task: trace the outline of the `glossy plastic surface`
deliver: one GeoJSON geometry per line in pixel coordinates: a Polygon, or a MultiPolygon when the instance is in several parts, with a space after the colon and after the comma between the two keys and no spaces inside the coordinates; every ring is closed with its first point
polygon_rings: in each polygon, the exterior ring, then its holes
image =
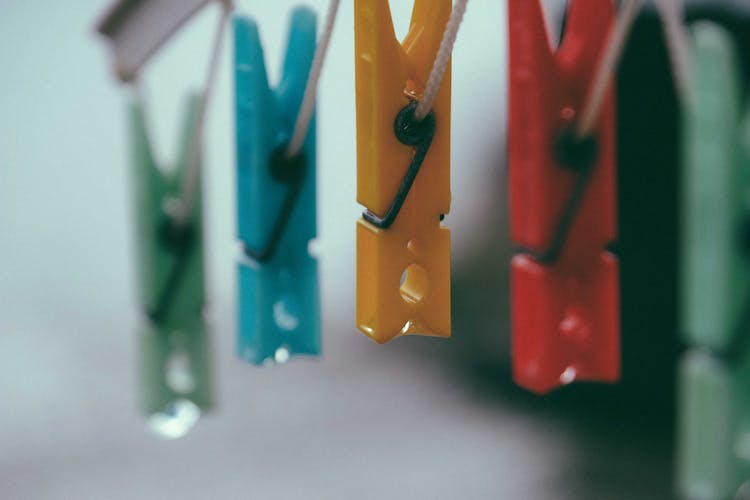
{"type": "Polygon", "coordinates": [[[691,347],[683,358],[680,371],[677,489],[682,497],[688,499],[746,498],[750,476],[750,348],[747,315],[750,269],[748,260],[747,219],[750,214],[750,107],[742,115],[739,63],[731,37],[723,28],[708,22],[694,24],[692,32],[693,98],[684,115],[683,232],[683,291],[682,320],[684,337],[691,347]]]}
{"type": "Polygon", "coordinates": [[[186,227],[189,237],[172,239],[167,236],[173,228],[168,212],[170,206],[178,196],[187,161],[188,146],[198,106],[198,97],[193,97],[190,101],[180,149],[181,155],[173,169],[162,169],[155,162],[149,140],[142,102],[133,101],[130,106],[130,123],[133,156],[136,218],[137,262],[139,273],[139,302],[144,312],[144,324],[139,331],[140,398],[143,411],[149,415],[163,410],[177,400],[190,400],[198,407],[205,409],[211,407],[210,349],[207,330],[203,317],[204,299],[204,272],[202,238],[202,212],[200,189],[186,227]],[[182,379],[191,383],[174,384],[174,360],[179,358],[182,379]]]}
{"type": "MultiPolygon", "coordinates": [[[[395,222],[387,229],[380,229],[362,219],[357,222],[357,327],[379,344],[400,335],[415,334],[450,337],[450,232],[441,222],[441,216],[450,210],[450,96],[451,78],[449,65],[432,109],[436,123],[435,134],[420,170],[395,222]]],[[[409,31],[401,44],[396,38],[388,3],[380,0],[355,0],[355,46],[357,137],[357,200],[367,208],[381,217],[389,208],[414,154],[414,148],[400,143],[394,132],[394,122],[399,111],[422,93],[451,11],[451,0],[415,0],[409,31]]]]}
{"type": "MultiPolygon", "coordinates": [[[[290,188],[289,184],[278,180],[272,173],[271,160],[273,153],[290,139],[302,98],[316,44],[316,15],[308,8],[296,8],[292,14],[281,82],[273,90],[269,86],[258,28],[254,22],[244,17],[234,18],[236,107],[238,235],[243,246],[255,249],[266,247],[290,188]]],[[[238,264],[239,294],[239,329],[237,343],[238,356],[251,363],[260,364],[268,360],[282,362],[295,354],[317,355],[320,351],[319,300],[317,259],[309,253],[309,244],[316,236],[316,177],[315,120],[313,116],[301,153],[305,163],[300,189],[277,244],[269,256],[261,262],[244,255],[238,264]]]]}
{"type": "MultiPolygon", "coordinates": [[[[593,134],[596,141],[596,154],[588,183],[558,257],[550,263],[542,264],[529,253],[522,251],[513,258],[511,274],[513,375],[518,384],[534,392],[542,393],[576,380],[615,382],[620,376],[618,269],[616,257],[605,249],[616,237],[615,131],[613,91],[609,88],[593,134]]],[[[539,0],[508,0],[509,37],[509,186],[511,239],[520,246],[540,253],[548,248],[580,174],[562,165],[556,153],[556,146],[563,131],[573,126],[592,78],[594,70],[614,18],[614,2],[599,0],[574,0],[570,2],[564,36],[558,51],[551,50],[539,0]]]]}

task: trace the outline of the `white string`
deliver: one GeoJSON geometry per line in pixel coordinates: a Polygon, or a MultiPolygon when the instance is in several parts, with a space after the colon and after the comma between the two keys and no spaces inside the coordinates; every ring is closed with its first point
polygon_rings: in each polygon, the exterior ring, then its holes
{"type": "Polygon", "coordinates": [[[468,0],[455,0],[451,14],[446,26],[441,43],[439,48],[429,76],[425,88],[422,98],[419,101],[414,116],[417,121],[424,119],[430,111],[439,90],[446,69],[451,57],[457,34],[465,12],[468,0]]]}
{"type": "Polygon", "coordinates": [[[658,0],[657,5],[662,21],[664,34],[672,68],[673,77],[678,95],[684,103],[690,102],[692,93],[690,84],[691,64],[688,46],[688,38],[687,31],[683,22],[684,4],[681,0],[658,0]]]}
{"type": "Polygon", "coordinates": [[[605,94],[623,51],[631,28],[643,0],[623,0],[620,9],[616,22],[600,60],[583,106],[576,130],[577,137],[582,138],[590,134],[593,130],[605,94]]]}
{"type": "Polygon", "coordinates": [[[332,33],[340,1],[336,0],[330,0],[324,27],[317,45],[306,84],[301,105],[296,120],[292,136],[285,152],[286,158],[291,158],[297,155],[302,149],[307,131],[313,114],[317,84],[320,77],[327,50],[332,33]]]}
{"type": "Polygon", "coordinates": [[[177,226],[183,226],[188,220],[195,202],[198,181],[200,174],[200,164],[199,157],[203,139],[203,131],[208,101],[213,89],[216,77],[227,20],[231,11],[231,2],[225,2],[221,13],[214,41],[203,92],[200,98],[191,136],[186,169],[180,191],[180,195],[173,220],[177,226]]]}

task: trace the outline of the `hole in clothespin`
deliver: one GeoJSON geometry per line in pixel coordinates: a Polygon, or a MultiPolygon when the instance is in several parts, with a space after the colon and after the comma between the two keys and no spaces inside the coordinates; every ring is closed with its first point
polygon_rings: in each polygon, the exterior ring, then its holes
{"type": "Polygon", "coordinates": [[[191,392],[195,389],[196,383],[192,373],[190,360],[186,352],[182,350],[176,350],[170,354],[165,364],[165,378],[168,387],[175,392],[182,394],[187,394],[191,392]]]}
{"type": "Polygon", "coordinates": [[[299,324],[299,305],[295,296],[290,293],[285,293],[278,298],[273,307],[273,314],[274,320],[279,328],[283,330],[291,331],[297,328],[299,324]]]}
{"type": "Polygon", "coordinates": [[[414,304],[419,303],[427,293],[428,283],[427,271],[417,264],[410,264],[402,273],[400,283],[400,292],[404,300],[414,304]]]}
{"type": "Polygon", "coordinates": [[[563,318],[559,324],[559,332],[563,339],[572,343],[582,345],[589,341],[592,335],[592,330],[585,320],[586,316],[579,306],[574,305],[568,307],[563,318]]]}

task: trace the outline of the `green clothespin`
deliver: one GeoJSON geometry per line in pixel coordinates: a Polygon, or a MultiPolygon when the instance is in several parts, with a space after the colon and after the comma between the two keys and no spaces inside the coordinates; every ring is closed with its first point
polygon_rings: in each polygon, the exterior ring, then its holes
{"type": "Polygon", "coordinates": [[[679,413],[680,421],[678,448],[678,490],[681,498],[688,500],[719,500],[750,497],[736,494],[741,489],[750,493],[750,448],[750,392],[747,385],[750,380],[750,355],[745,352],[743,358],[729,362],[703,349],[693,349],[684,354],[680,367],[679,413]]]}
{"type": "Polygon", "coordinates": [[[737,58],[730,37],[719,26],[703,22],[693,28],[693,69],[694,101],[685,110],[683,194],[683,328],[688,343],[720,351],[727,348],[732,342],[750,283],[750,261],[740,239],[748,207],[750,165],[742,162],[739,131],[741,99],[737,58]]]}
{"type": "Polygon", "coordinates": [[[750,316],[750,225],[750,110],[742,115],[738,62],[731,37],[719,26],[706,22],[696,23],[692,31],[694,99],[685,108],[683,194],[683,222],[682,323],[684,338],[690,347],[680,364],[679,421],[677,488],[681,497],[689,499],[733,499],[740,488],[750,488],[750,316]]]}
{"type": "Polygon", "coordinates": [[[183,223],[178,223],[174,212],[180,208],[180,189],[186,173],[191,138],[195,130],[199,101],[199,97],[191,97],[181,145],[182,154],[174,169],[168,171],[159,168],[154,159],[146,127],[143,105],[138,99],[131,103],[130,111],[135,173],[136,232],[139,275],[139,303],[144,312],[144,325],[139,337],[141,406],[156,431],[168,437],[180,437],[197,421],[201,411],[211,407],[210,349],[207,328],[203,316],[205,298],[202,238],[202,214],[200,177],[198,177],[194,200],[188,214],[182,217],[183,223]]]}

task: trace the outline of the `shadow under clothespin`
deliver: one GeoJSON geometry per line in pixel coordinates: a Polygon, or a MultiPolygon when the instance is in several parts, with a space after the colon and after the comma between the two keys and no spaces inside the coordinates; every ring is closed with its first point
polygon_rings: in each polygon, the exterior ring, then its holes
{"type": "Polygon", "coordinates": [[[139,304],[143,311],[143,322],[139,334],[139,370],[141,407],[154,431],[165,437],[176,438],[186,434],[198,420],[202,411],[210,408],[212,404],[209,331],[203,316],[205,301],[200,161],[203,123],[219,57],[224,30],[231,7],[230,0],[120,0],[112,5],[96,28],[108,41],[111,48],[113,68],[120,82],[136,87],[130,106],[130,124],[134,170],[137,252],[139,275],[139,304]],[[223,8],[203,90],[199,95],[190,97],[179,157],[174,169],[160,169],[154,158],[146,123],[145,104],[137,91],[138,75],[152,56],[197,12],[214,1],[220,1],[223,8]]]}
{"type": "Polygon", "coordinates": [[[682,263],[682,332],[688,347],[679,367],[679,419],[677,490],[684,499],[750,498],[750,391],[750,177],[750,108],[743,108],[738,52],[729,33],[716,24],[701,20],[692,27],[692,99],[684,111],[683,136],[682,263]]]}

